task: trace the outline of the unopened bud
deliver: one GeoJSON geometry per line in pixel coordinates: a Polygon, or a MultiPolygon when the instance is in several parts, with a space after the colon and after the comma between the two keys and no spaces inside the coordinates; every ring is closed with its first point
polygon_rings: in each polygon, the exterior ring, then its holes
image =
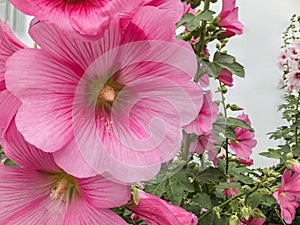
{"type": "Polygon", "coordinates": [[[233,104],[232,105],[231,103],[230,108],[232,111],[236,111],[243,110],[243,108],[238,106],[239,105],[233,104]]]}
{"type": "Polygon", "coordinates": [[[248,207],[244,206],[243,208],[242,206],[241,213],[242,217],[243,217],[247,220],[250,218],[251,214],[251,209],[248,207]]]}
{"type": "Polygon", "coordinates": [[[237,225],[240,221],[240,220],[237,215],[232,215],[230,218],[230,225],[237,225]]]}
{"type": "Polygon", "coordinates": [[[286,153],[288,154],[286,155],[287,159],[293,159],[293,157],[294,157],[292,152],[288,152],[290,153],[286,153]]]}

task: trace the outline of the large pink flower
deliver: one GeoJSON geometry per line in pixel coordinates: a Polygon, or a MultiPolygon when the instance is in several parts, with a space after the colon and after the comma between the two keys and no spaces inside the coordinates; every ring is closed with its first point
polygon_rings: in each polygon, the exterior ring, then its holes
{"type": "Polygon", "coordinates": [[[24,13],[31,15],[44,22],[49,23],[53,23],[59,26],[64,31],[69,33],[71,32],[90,37],[100,37],[109,24],[110,20],[118,16],[127,22],[121,22],[127,25],[128,23],[141,7],[149,6],[158,8],[173,19],[174,30],[175,32],[175,24],[181,17],[183,10],[181,2],[173,0],[133,0],[129,1],[117,0],[112,1],[108,0],[45,0],[41,1],[37,0],[9,0],[13,5],[24,13]]]}
{"type": "Polygon", "coordinates": [[[273,197],[275,198],[281,209],[281,216],[285,221],[287,224],[291,224],[294,219],[296,211],[298,207],[298,203],[300,200],[300,173],[295,172],[293,175],[291,170],[286,169],[283,174],[281,181],[281,185],[277,191],[273,193],[273,197]]]}
{"type": "Polygon", "coordinates": [[[238,21],[238,7],[235,7],[236,3],[236,0],[222,0],[222,8],[221,12],[218,17],[220,18],[219,24],[221,27],[226,29],[225,32],[226,35],[229,36],[229,37],[234,35],[237,34],[239,35],[243,33],[243,24],[238,21]]]}
{"type": "Polygon", "coordinates": [[[188,212],[179,206],[173,205],[157,197],[139,190],[139,200],[138,205],[129,207],[130,210],[135,213],[135,218],[137,217],[142,219],[147,222],[148,225],[195,225],[198,223],[198,219],[195,215],[190,212],[188,212]]]}
{"type": "Polygon", "coordinates": [[[172,20],[163,17],[163,12],[153,7],[145,7],[135,15],[125,31],[120,30],[117,21],[112,21],[111,26],[105,32],[102,38],[96,41],[84,41],[67,38],[57,26],[37,22],[31,26],[30,33],[33,38],[42,49],[24,49],[14,54],[7,62],[6,82],[9,89],[23,102],[16,117],[17,127],[28,142],[47,152],[54,152],[54,157],[59,166],[73,175],[81,177],[108,172],[117,179],[129,182],[150,179],[159,171],[161,163],[170,160],[180,149],[182,137],[181,127],[195,119],[200,110],[202,99],[200,87],[191,80],[197,69],[197,63],[192,49],[183,42],[175,40],[169,35],[164,34],[169,32],[156,25],[157,20],[164,23],[167,30],[172,20]],[[78,167],[78,163],[85,168],[87,163],[92,169],[92,174],[78,167]],[[77,160],[79,154],[85,160],[77,160]]]}
{"type": "MultiPolygon", "coordinates": [[[[187,133],[194,133],[198,135],[209,134],[211,133],[212,129],[212,124],[216,121],[218,114],[218,107],[217,103],[213,102],[212,98],[212,94],[211,91],[208,91],[204,93],[203,98],[203,104],[198,116],[196,119],[186,126],[184,128],[187,133]]],[[[201,94],[203,93],[198,93],[201,94]]]]}
{"type": "MultiPolygon", "coordinates": [[[[254,148],[256,146],[257,142],[254,138],[254,133],[246,129],[242,128],[235,128],[234,130],[236,134],[236,140],[231,140],[230,143],[230,148],[236,153],[236,157],[239,158],[244,159],[248,159],[250,156],[252,152],[252,148],[254,148]]],[[[251,126],[251,123],[247,115],[243,113],[243,114],[237,117],[237,118],[242,120],[251,126]]]]}
{"type": "Polygon", "coordinates": [[[11,224],[15,225],[34,224],[52,225],[89,224],[102,224],[109,225],[114,224],[127,225],[125,221],[109,209],[127,203],[130,198],[130,186],[113,182],[99,175],[93,177],[80,179],[69,175],[56,165],[52,154],[43,152],[25,141],[21,134],[17,130],[13,119],[2,139],[4,150],[8,157],[20,165],[21,167],[11,167],[0,166],[0,224],[11,224]]]}

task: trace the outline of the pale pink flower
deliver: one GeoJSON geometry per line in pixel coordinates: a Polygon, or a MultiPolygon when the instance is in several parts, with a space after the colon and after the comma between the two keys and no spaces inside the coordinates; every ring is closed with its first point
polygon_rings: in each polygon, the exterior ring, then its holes
{"type": "Polygon", "coordinates": [[[300,70],[298,69],[296,70],[294,70],[290,71],[287,75],[286,73],[287,85],[292,89],[298,91],[300,90],[300,70]]]}
{"type": "Polygon", "coordinates": [[[236,0],[222,0],[222,8],[221,12],[218,17],[220,18],[219,24],[221,27],[226,29],[225,32],[226,35],[230,37],[236,34],[238,34],[239,35],[243,33],[243,24],[238,21],[238,7],[235,7],[236,3],[236,0]]]}
{"type": "Polygon", "coordinates": [[[288,61],[288,57],[287,52],[281,52],[279,56],[278,62],[278,66],[281,71],[284,67],[284,65],[286,65],[288,61]]]}
{"type": "Polygon", "coordinates": [[[298,58],[300,54],[300,49],[293,47],[289,48],[288,47],[287,54],[289,60],[294,60],[298,58]]]}
{"type": "Polygon", "coordinates": [[[120,217],[109,209],[120,206],[127,203],[130,199],[131,186],[113,182],[99,175],[88,178],[77,178],[70,175],[57,166],[51,153],[47,153],[43,152],[26,142],[17,129],[13,120],[2,139],[3,147],[6,154],[13,161],[20,165],[20,167],[4,166],[0,166],[0,224],[25,225],[23,224],[50,225],[89,224],[103,224],[108,225],[115,224],[126,225],[127,223],[120,217]]]}
{"type": "Polygon", "coordinates": [[[222,68],[218,77],[218,80],[222,82],[224,84],[230,87],[234,86],[233,85],[233,80],[232,73],[226,69],[222,68]]]}
{"type": "Polygon", "coordinates": [[[125,31],[121,30],[117,21],[113,21],[102,37],[96,41],[82,41],[66,37],[57,26],[36,22],[30,27],[30,34],[42,49],[24,49],[14,54],[7,62],[6,83],[9,89],[23,102],[16,117],[17,127],[28,142],[47,152],[53,152],[57,164],[67,172],[79,178],[107,172],[117,179],[126,182],[135,182],[152,178],[159,171],[161,163],[171,160],[180,150],[182,138],[181,128],[195,119],[199,112],[203,101],[200,87],[191,80],[197,69],[197,62],[190,46],[182,41],[174,40],[172,36],[165,35],[169,32],[156,25],[156,20],[165,21],[166,30],[173,21],[163,17],[163,13],[152,7],[145,8],[135,15],[125,31]],[[79,169],[75,163],[79,154],[85,159],[80,161],[81,166],[88,164],[90,170],[79,169]]]}
{"type": "MultiPolygon", "coordinates": [[[[242,128],[235,128],[234,130],[236,134],[236,140],[231,140],[230,143],[230,148],[236,153],[236,157],[239,158],[244,159],[248,159],[252,152],[252,148],[254,148],[256,146],[257,142],[254,138],[254,133],[246,129],[242,128]]],[[[250,127],[251,125],[251,123],[247,115],[243,113],[243,114],[238,116],[237,118],[242,120],[248,124],[250,127]]]]}
{"type": "Polygon", "coordinates": [[[198,222],[198,218],[193,214],[178,206],[170,204],[164,200],[159,198],[155,196],[139,190],[139,203],[135,206],[128,207],[128,209],[135,213],[133,218],[135,221],[140,218],[147,222],[148,225],[196,225],[198,222]]]}
{"type": "Polygon", "coordinates": [[[258,218],[250,217],[248,220],[244,219],[243,220],[243,221],[238,223],[238,225],[263,225],[265,221],[265,218],[258,218]]]}
{"type": "Polygon", "coordinates": [[[298,207],[298,203],[300,199],[300,173],[295,172],[293,175],[291,170],[286,169],[283,174],[281,180],[281,185],[276,192],[273,193],[273,196],[276,200],[280,207],[281,211],[281,216],[285,221],[287,224],[291,224],[294,219],[296,211],[298,207]]]}
{"type": "Polygon", "coordinates": [[[184,126],[185,131],[190,134],[194,133],[198,135],[209,134],[211,133],[212,129],[212,124],[217,120],[218,112],[219,111],[217,103],[213,102],[212,98],[212,94],[211,91],[208,91],[203,94],[203,104],[198,116],[196,119],[186,126],[184,126]]]}

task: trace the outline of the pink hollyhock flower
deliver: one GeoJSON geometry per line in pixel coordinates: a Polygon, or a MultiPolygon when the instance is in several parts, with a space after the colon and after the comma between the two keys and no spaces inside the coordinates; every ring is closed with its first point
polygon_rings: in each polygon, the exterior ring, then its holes
{"type": "Polygon", "coordinates": [[[1,133],[5,131],[7,127],[10,123],[21,103],[11,92],[6,89],[5,83],[4,76],[6,69],[6,62],[10,56],[11,56],[16,52],[21,49],[25,48],[26,46],[18,40],[8,25],[3,23],[0,19],[0,127],[1,133]]]}
{"type": "Polygon", "coordinates": [[[240,163],[248,166],[252,166],[253,164],[253,160],[249,158],[245,159],[240,159],[239,161],[240,163]]]}
{"type": "MultiPolygon", "coordinates": [[[[228,188],[224,189],[223,194],[225,196],[229,197],[237,195],[237,189],[236,188],[230,189],[226,189],[228,188]]],[[[234,183],[235,181],[234,180],[230,180],[230,183],[234,183]]]]}
{"type": "MultiPolygon", "coordinates": [[[[236,153],[236,157],[239,158],[244,159],[248,159],[252,152],[252,148],[254,148],[256,146],[257,142],[258,141],[254,140],[254,133],[246,129],[242,128],[235,128],[234,130],[236,134],[237,139],[235,140],[231,140],[230,143],[230,148],[236,153]]],[[[247,115],[243,113],[243,114],[237,117],[238,119],[242,120],[248,124],[250,127],[251,125],[251,123],[247,115]]]]}
{"type": "Polygon", "coordinates": [[[220,18],[219,24],[221,27],[226,29],[225,32],[225,34],[229,37],[233,36],[236,34],[240,35],[241,34],[243,33],[243,24],[238,21],[238,7],[235,7],[236,3],[236,0],[222,0],[222,8],[221,12],[218,17],[220,18]]]}
{"type": "Polygon", "coordinates": [[[43,152],[26,142],[23,137],[17,130],[13,120],[2,139],[3,147],[6,154],[12,160],[20,165],[20,167],[12,167],[0,166],[0,224],[12,224],[16,225],[33,224],[53,225],[82,224],[104,224],[108,225],[112,224],[125,225],[127,224],[123,219],[109,209],[127,203],[130,198],[131,186],[113,182],[99,175],[88,178],[77,178],[70,175],[57,166],[51,153],[47,153],[43,152]]]}
{"type": "Polygon", "coordinates": [[[273,196],[276,200],[280,207],[281,211],[281,216],[285,221],[287,224],[291,224],[294,219],[296,211],[298,207],[298,203],[300,199],[300,173],[295,172],[293,175],[291,170],[286,169],[283,174],[281,180],[281,185],[276,192],[273,193],[273,196]]]}
{"type": "Polygon", "coordinates": [[[287,84],[290,88],[297,91],[297,93],[300,89],[300,70],[298,69],[296,70],[294,70],[290,71],[287,75],[286,73],[287,84]]]}
{"type": "Polygon", "coordinates": [[[222,68],[218,77],[219,81],[220,81],[224,84],[230,87],[234,86],[233,85],[233,80],[232,73],[226,69],[222,68]]]}
{"type": "Polygon", "coordinates": [[[295,172],[300,173],[300,165],[296,164],[292,164],[292,168],[295,172]]]}
{"type": "Polygon", "coordinates": [[[160,169],[161,163],[171,160],[180,150],[182,138],[181,128],[195,119],[199,112],[203,101],[200,87],[191,80],[197,69],[197,62],[190,46],[165,34],[166,30],[156,25],[157,20],[164,20],[166,28],[172,23],[161,11],[153,7],[145,8],[136,14],[125,31],[121,30],[117,21],[113,21],[102,37],[96,41],[75,40],[65,36],[58,27],[40,22],[33,24],[30,29],[31,36],[42,49],[24,49],[14,54],[7,62],[6,83],[10,91],[21,100],[22,104],[16,116],[17,127],[28,142],[47,152],[53,152],[56,163],[64,170],[77,177],[84,177],[108,172],[115,178],[125,182],[135,182],[152,178],[160,169]],[[87,171],[78,168],[87,164],[91,168],[87,171]],[[83,157],[78,167],[79,155],[83,157]]]}
{"type": "Polygon", "coordinates": [[[280,53],[278,61],[278,66],[281,71],[283,69],[285,64],[287,64],[288,60],[288,57],[287,52],[284,52],[280,53]]]}
{"type": "Polygon", "coordinates": [[[205,135],[201,135],[199,138],[199,140],[195,141],[190,144],[190,151],[191,153],[195,152],[199,154],[203,154],[206,150],[208,155],[208,160],[212,161],[216,167],[217,163],[217,160],[216,160],[218,152],[218,151],[214,145],[216,138],[211,134],[207,134],[205,135]]]}
{"type": "Polygon", "coordinates": [[[135,206],[128,207],[128,209],[134,212],[134,217],[135,221],[140,218],[147,222],[148,225],[196,225],[198,222],[198,218],[193,214],[176,205],[173,205],[167,202],[166,201],[155,196],[144,192],[139,190],[139,203],[135,206]]]}
{"type": "Polygon", "coordinates": [[[10,0],[11,3],[18,9],[24,13],[36,17],[37,19],[50,24],[53,23],[60,27],[62,31],[75,34],[75,37],[77,37],[76,33],[84,36],[98,38],[102,35],[104,31],[109,25],[110,20],[116,17],[126,18],[126,23],[127,25],[134,15],[138,12],[141,7],[155,7],[163,11],[165,15],[170,16],[173,20],[174,30],[175,32],[175,24],[181,17],[183,10],[181,2],[172,0],[134,0],[130,1],[116,0],[112,1],[108,0],[57,0],[54,2],[50,0],[39,1],[35,0],[10,0]]]}
{"type": "Polygon", "coordinates": [[[211,91],[208,91],[203,94],[203,104],[198,116],[196,119],[186,126],[184,126],[185,131],[188,133],[194,133],[198,135],[208,134],[211,133],[212,129],[212,124],[217,120],[218,112],[219,111],[218,106],[212,99],[212,95],[211,91]]]}
{"type": "Polygon", "coordinates": [[[103,33],[104,29],[107,27],[112,16],[122,8],[124,7],[124,2],[120,0],[111,1],[107,0],[95,0],[91,1],[77,0],[56,0],[55,2],[51,0],[40,1],[34,0],[9,0],[15,7],[21,11],[26,14],[31,15],[44,22],[57,24],[62,30],[66,32],[70,32],[74,33],[74,31],[82,35],[91,36],[97,36],[103,33]]]}
{"type": "Polygon", "coordinates": [[[238,225],[263,225],[265,221],[265,218],[258,218],[250,217],[248,220],[244,219],[243,220],[243,221],[238,223],[238,225]]]}

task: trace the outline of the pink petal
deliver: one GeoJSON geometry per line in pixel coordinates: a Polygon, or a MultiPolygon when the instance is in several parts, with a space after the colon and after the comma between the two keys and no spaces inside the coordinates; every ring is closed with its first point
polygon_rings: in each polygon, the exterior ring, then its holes
{"type": "Polygon", "coordinates": [[[121,38],[121,31],[117,23],[119,21],[112,21],[110,26],[104,33],[102,38],[96,41],[88,41],[76,40],[63,33],[63,31],[56,26],[52,24],[48,24],[37,21],[34,21],[30,27],[29,34],[38,45],[44,50],[50,53],[57,58],[78,64],[84,71],[101,55],[105,52],[119,45],[121,38]]]}
{"type": "Polygon", "coordinates": [[[109,180],[103,177],[98,175],[90,178],[77,179],[78,185],[80,186],[80,190],[83,197],[88,203],[96,208],[112,208],[120,206],[125,204],[129,202],[131,195],[131,185],[127,185],[109,180]]]}
{"type": "Polygon", "coordinates": [[[17,126],[27,141],[45,151],[55,151],[59,149],[69,142],[72,136],[71,129],[71,123],[73,94],[75,90],[78,81],[78,77],[75,72],[70,69],[62,62],[58,62],[42,51],[35,49],[24,49],[15,54],[8,60],[6,76],[7,87],[13,92],[13,94],[19,97],[23,103],[17,114],[16,120],[17,126]]]}
{"type": "Polygon", "coordinates": [[[14,120],[13,120],[4,135],[2,142],[3,148],[7,156],[16,163],[21,166],[27,168],[35,170],[42,170],[51,172],[52,171],[56,171],[59,169],[55,163],[52,155],[44,152],[25,141],[23,137],[17,129],[14,120]]]}
{"type": "Polygon", "coordinates": [[[49,176],[47,176],[43,173],[35,171],[13,167],[0,167],[0,224],[9,224],[20,225],[29,224],[36,225],[43,224],[48,225],[57,224],[57,225],[61,224],[62,215],[64,211],[63,206],[57,202],[51,201],[50,194],[50,189],[53,184],[49,176]]]}
{"type": "Polygon", "coordinates": [[[19,107],[20,107],[21,103],[9,90],[6,89],[0,92],[0,123],[1,135],[2,137],[2,132],[6,132],[5,131],[15,116],[19,107]]]}
{"type": "Polygon", "coordinates": [[[120,217],[115,213],[108,209],[97,209],[93,207],[90,206],[87,202],[80,200],[78,201],[72,202],[69,206],[64,220],[63,225],[90,225],[94,224],[109,225],[127,225],[127,222],[126,222],[120,217]]]}
{"type": "Polygon", "coordinates": [[[68,144],[58,151],[54,152],[53,154],[55,161],[59,167],[63,169],[64,171],[73,176],[80,178],[89,177],[97,175],[96,171],[92,169],[84,159],[81,154],[74,139],[72,139],[68,144]]]}
{"type": "Polygon", "coordinates": [[[174,22],[168,17],[166,17],[164,12],[154,7],[149,6],[145,7],[141,7],[134,15],[131,22],[125,32],[129,35],[124,35],[122,42],[127,43],[134,41],[145,40],[171,40],[175,37],[174,33],[176,28],[174,22]]]}

